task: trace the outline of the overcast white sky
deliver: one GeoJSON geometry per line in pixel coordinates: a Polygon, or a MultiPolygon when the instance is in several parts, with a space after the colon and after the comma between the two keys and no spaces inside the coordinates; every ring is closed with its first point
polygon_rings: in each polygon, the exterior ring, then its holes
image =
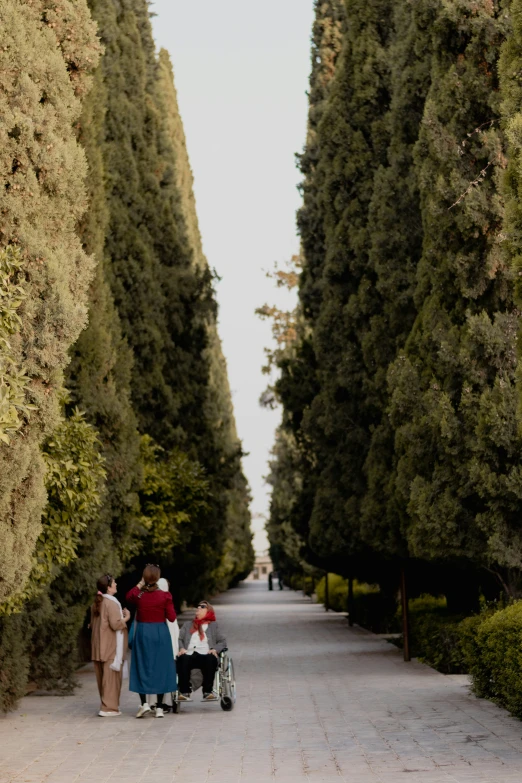
{"type": "Polygon", "coordinates": [[[295,227],[295,213],[300,201],[296,188],[301,176],[295,166],[294,153],[302,151],[306,129],[307,103],[306,94],[310,63],[310,37],[313,18],[313,0],[265,0],[261,3],[250,0],[155,0],[151,9],[158,14],[153,20],[156,42],[171,53],[191,163],[195,178],[195,193],[204,248],[210,264],[223,279],[217,285],[220,331],[227,360],[239,435],[249,456],[243,462],[252,492],[256,550],[262,551],[267,545],[263,527],[270,495],[263,479],[280,414],[260,408],[258,399],[268,380],[261,374],[265,348],[271,341],[270,326],[255,315],[255,308],[267,302],[282,307],[293,306],[293,298],[287,292],[277,290],[265,274],[277,261],[283,262],[299,251],[295,227]]]}

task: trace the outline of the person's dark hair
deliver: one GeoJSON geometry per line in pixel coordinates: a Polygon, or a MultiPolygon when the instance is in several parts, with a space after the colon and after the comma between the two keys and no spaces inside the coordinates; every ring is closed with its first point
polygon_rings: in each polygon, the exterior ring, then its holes
{"type": "Polygon", "coordinates": [[[142,578],[145,584],[141,591],[151,592],[158,589],[157,583],[161,576],[161,571],[158,565],[151,564],[147,564],[143,572],[142,578]]]}
{"type": "Polygon", "coordinates": [[[94,608],[94,615],[99,617],[101,605],[103,600],[103,595],[106,594],[108,589],[112,584],[114,580],[111,574],[105,574],[97,580],[97,594],[95,599],[94,608]]]}

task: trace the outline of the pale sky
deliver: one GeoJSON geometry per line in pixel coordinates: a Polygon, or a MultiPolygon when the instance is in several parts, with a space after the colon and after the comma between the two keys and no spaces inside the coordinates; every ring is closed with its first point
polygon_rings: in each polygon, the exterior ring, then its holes
{"type": "Polygon", "coordinates": [[[308,79],[310,68],[310,39],[313,17],[313,0],[155,0],[152,6],[154,32],[158,45],[170,51],[195,182],[195,193],[204,249],[210,264],[222,279],[217,285],[220,333],[227,362],[239,435],[248,454],[243,464],[252,492],[256,551],[267,548],[263,525],[268,511],[269,489],[263,480],[281,411],[268,411],[259,407],[259,396],[268,383],[261,371],[264,361],[264,348],[271,343],[270,325],[255,316],[255,308],[268,303],[289,309],[295,303],[292,295],[276,288],[266,275],[276,262],[283,262],[298,252],[299,243],[295,227],[295,213],[301,201],[296,187],[300,180],[293,153],[302,151],[306,132],[308,79]]]}

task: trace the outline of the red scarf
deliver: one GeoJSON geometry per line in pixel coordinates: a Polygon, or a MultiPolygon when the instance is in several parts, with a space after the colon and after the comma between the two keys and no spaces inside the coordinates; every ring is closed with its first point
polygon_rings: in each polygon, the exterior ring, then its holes
{"type": "Polygon", "coordinates": [[[206,614],[204,618],[200,619],[194,618],[192,625],[190,630],[191,634],[198,632],[200,640],[204,640],[205,634],[202,628],[202,625],[215,621],[217,621],[213,610],[208,609],[206,614]]]}

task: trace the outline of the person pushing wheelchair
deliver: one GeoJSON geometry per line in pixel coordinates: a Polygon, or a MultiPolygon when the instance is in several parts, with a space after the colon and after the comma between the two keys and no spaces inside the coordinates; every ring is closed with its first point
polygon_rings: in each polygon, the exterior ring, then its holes
{"type": "Polygon", "coordinates": [[[185,622],[179,632],[179,652],[177,660],[178,690],[178,701],[190,701],[190,674],[193,669],[201,670],[203,677],[203,697],[205,701],[216,701],[217,697],[213,690],[214,679],[218,663],[219,654],[227,647],[226,639],[220,630],[216,619],[213,607],[206,601],[200,601],[197,607],[194,620],[185,622]]]}

